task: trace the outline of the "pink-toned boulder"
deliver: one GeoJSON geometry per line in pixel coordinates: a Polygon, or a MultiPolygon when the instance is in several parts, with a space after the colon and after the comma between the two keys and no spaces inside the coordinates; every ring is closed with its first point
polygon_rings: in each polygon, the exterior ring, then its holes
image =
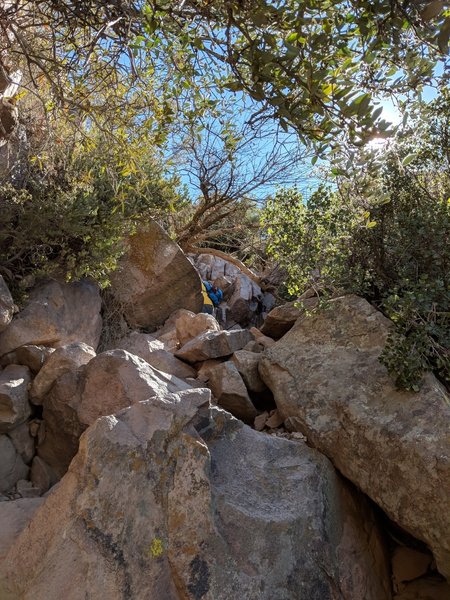
{"type": "Polygon", "coordinates": [[[120,262],[119,268],[111,277],[111,291],[117,300],[122,304],[124,313],[129,324],[133,327],[157,328],[178,308],[183,308],[197,312],[202,309],[203,301],[200,276],[179,247],[156,222],[150,222],[130,238],[128,252],[120,262]]]}
{"type": "Polygon", "coordinates": [[[261,328],[261,332],[267,336],[276,339],[283,337],[294,325],[298,318],[304,314],[305,310],[312,310],[317,306],[318,302],[317,297],[303,298],[301,306],[298,301],[294,302],[290,302],[274,308],[268,314],[261,328]]]}
{"type": "Polygon", "coordinates": [[[185,311],[175,320],[175,325],[177,334],[177,338],[181,346],[182,346],[192,339],[207,331],[220,331],[220,326],[214,316],[204,313],[200,313],[196,314],[192,312],[185,311]]]}
{"type": "Polygon", "coordinates": [[[29,498],[6,502],[0,502],[0,564],[13,543],[18,536],[26,527],[31,520],[37,508],[44,502],[44,498],[29,498]]]}
{"type": "Polygon", "coordinates": [[[98,286],[90,281],[84,280],[68,284],[54,281],[40,285],[31,292],[30,297],[24,309],[18,313],[9,325],[0,335],[0,356],[5,354],[25,345],[41,345],[57,347],[74,342],[83,342],[96,349],[100,338],[102,323],[100,312],[101,302],[98,286]]]}

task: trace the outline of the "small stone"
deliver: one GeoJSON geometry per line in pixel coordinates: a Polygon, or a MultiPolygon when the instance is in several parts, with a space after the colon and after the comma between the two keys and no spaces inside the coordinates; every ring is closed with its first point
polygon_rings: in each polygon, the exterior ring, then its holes
{"type": "Polygon", "coordinates": [[[271,411],[270,416],[267,420],[266,422],[266,426],[273,429],[277,428],[281,425],[283,424],[284,420],[279,413],[278,410],[275,410],[271,411]]]}
{"type": "Polygon", "coordinates": [[[269,416],[269,412],[265,411],[256,417],[255,416],[254,425],[254,429],[257,431],[261,431],[264,429],[266,421],[269,416]]]}

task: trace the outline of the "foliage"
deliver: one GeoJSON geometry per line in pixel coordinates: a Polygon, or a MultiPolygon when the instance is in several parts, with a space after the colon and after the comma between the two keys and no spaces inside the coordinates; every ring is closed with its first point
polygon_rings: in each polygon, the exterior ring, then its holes
{"type": "Polygon", "coordinates": [[[113,146],[99,131],[87,140],[65,136],[63,131],[60,136],[54,139],[47,154],[43,152],[29,158],[16,185],[5,183],[0,187],[0,266],[13,280],[12,285],[26,284],[28,275],[39,276],[46,275],[63,277],[69,280],[89,276],[104,284],[108,282],[108,274],[114,267],[123,250],[122,240],[133,231],[138,221],[175,209],[178,202],[184,202],[175,189],[177,181],[166,179],[160,162],[143,140],[133,141],[127,137],[128,153],[124,154],[124,145],[113,146]]]}
{"type": "Polygon", "coordinates": [[[345,0],[334,2],[327,0],[279,0],[218,0],[214,2],[166,0],[103,2],[96,0],[22,0],[18,2],[4,2],[0,10],[2,54],[0,58],[0,75],[9,80],[16,68],[24,71],[20,89],[39,96],[42,86],[51,90],[51,102],[44,101],[45,110],[78,123],[87,117],[97,122],[107,110],[118,120],[130,104],[143,115],[139,122],[149,121],[148,126],[159,131],[159,142],[163,144],[167,125],[176,123],[182,116],[191,121],[200,113],[213,107],[227,94],[247,95],[255,102],[253,122],[275,117],[284,128],[294,127],[303,141],[314,139],[322,151],[346,130],[355,144],[388,128],[371,98],[375,94],[416,90],[432,81],[435,62],[447,52],[450,33],[450,14],[445,3],[425,0],[345,0]],[[127,92],[116,94],[123,87],[127,92]]]}
{"type": "Polygon", "coordinates": [[[383,164],[381,173],[374,179],[369,155],[347,176],[337,178],[338,189],[320,189],[306,204],[296,190],[282,190],[269,202],[265,211],[264,222],[269,239],[268,250],[277,257],[288,270],[290,281],[289,291],[296,295],[311,285],[336,291],[353,292],[365,296],[393,320],[396,326],[380,359],[396,378],[399,386],[417,390],[424,370],[433,370],[448,384],[450,380],[450,185],[448,145],[450,118],[450,96],[444,93],[430,107],[421,109],[408,135],[402,136],[376,159],[383,164]]]}

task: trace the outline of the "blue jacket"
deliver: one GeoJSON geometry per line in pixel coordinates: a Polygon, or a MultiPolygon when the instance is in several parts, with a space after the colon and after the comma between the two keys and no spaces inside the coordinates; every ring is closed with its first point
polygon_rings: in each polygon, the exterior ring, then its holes
{"type": "Polygon", "coordinates": [[[203,283],[206,289],[208,295],[212,302],[213,302],[214,306],[218,306],[222,300],[223,298],[223,291],[218,288],[216,288],[216,292],[213,291],[213,287],[209,282],[205,281],[203,283]]]}

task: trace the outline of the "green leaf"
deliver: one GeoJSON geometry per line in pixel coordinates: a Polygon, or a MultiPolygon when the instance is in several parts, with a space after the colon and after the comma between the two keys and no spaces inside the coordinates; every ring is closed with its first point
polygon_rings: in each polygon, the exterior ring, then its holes
{"type": "Polygon", "coordinates": [[[409,153],[402,161],[402,165],[405,166],[409,165],[417,156],[417,153],[409,153]]]}

